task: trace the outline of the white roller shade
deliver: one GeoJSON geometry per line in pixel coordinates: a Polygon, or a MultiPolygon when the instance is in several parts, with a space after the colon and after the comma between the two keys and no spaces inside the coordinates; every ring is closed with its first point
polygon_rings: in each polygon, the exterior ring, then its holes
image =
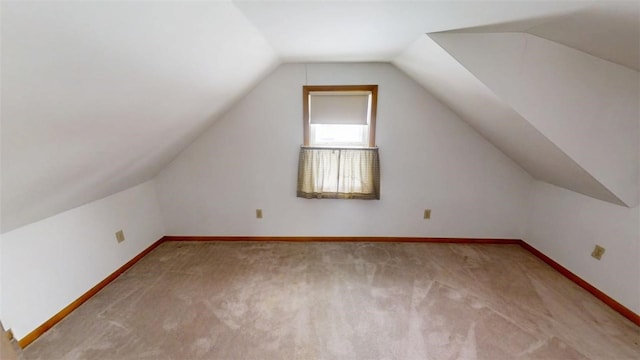
{"type": "Polygon", "coordinates": [[[313,92],[309,94],[310,98],[309,100],[310,124],[348,124],[367,125],[368,121],[369,103],[370,92],[357,91],[359,92],[313,92]]]}

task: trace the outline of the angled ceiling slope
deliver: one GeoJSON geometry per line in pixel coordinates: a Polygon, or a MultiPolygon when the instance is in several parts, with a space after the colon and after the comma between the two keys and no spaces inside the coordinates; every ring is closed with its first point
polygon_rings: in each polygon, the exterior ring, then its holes
{"type": "Polygon", "coordinates": [[[396,65],[416,78],[426,87],[457,111],[480,132],[515,160],[536,178],[602,200],[631,207],[638,204],[638,152],[640,81],[638,72],[556,43],[524,33],[484,34],[439,33],[423,37],[394,61],[396,65]]]}
{"type": "Polygon", "coordinates": [[[612,2],[597,3],[593,6],[562,17],[560,19],[529,28],[526,32],[582,51],[603,59],[640,71],[640,2],[636,1],[612,2]]]}
{"type": "Polygon", "coordinates": [[[2,120],[1,148],[2,164],[2,233],[115,193],[150,179],[212,122],[214,118],[278,64],[277,56],[261,35],[231,2],[9,2],[3,1],[1,18],[2,50],[1,116],[2,120]]]}
{"type": "Polygon", "coordinates": [[[392,62],[394,65],[415,79],[424,87],[452,109],[493,144],[519,164],[535,178],[599,199],[622,205],[621,201],[575,162],[524,118],[441,47],[429,35],[423,35],[392,62]]]}
{"type": "MultiPolygon", "coordinates": [[[[281,61],[390,61],[424,33],[488,26],[492,24],[535,20],[535,25],[591,7],[594,2],[430,2],[304,2],[274,1],[262,2],[237,0],[216,2],[1,2],[2,69],[1,100],[2,214],[1,231],[5,232],[128,188],[150,179],[222,113],[281,61]]],[[[542,36],[542,29],[531,29],[542,36]]]]}
{"type": "Polygon", "coordinates": [[[513,21],[482,26],[460,29],[450,32],[465,33],[493,33],[516,32],[528,33],[581,51],[602,59],[610,61],[640,72],[640,1],[601,1],[592,3],[588,6],[569,13],[558,13],[546,16],[517,21],[513,21]]]}
{"type": "MultiPolygon", "coordinates": [[[[528,34],[518,33],[499,34],[433,34],[432,38],[504,101],[615,196],[619,203],[632,207],[638,204],[638,136],[640,121],[640,74],[636,71],[557,43],[528,34]]],[[[555,172],[565,171],[559,168],[555,172]]]]}

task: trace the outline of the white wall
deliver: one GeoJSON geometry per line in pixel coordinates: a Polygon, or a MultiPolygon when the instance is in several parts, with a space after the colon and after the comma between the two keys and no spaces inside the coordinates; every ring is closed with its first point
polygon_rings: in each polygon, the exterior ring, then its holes
{"type": "Polygon", "coordinates": [[[151,179],[221,114],[276,66],[279,60],[263,36],[231,1],[86,1],[82,3],[62,1],[2,1],[0,59],[2,70],[0,115],[3,129],[0,145],[2,156],[2,207],[1,230],[6,232],[132,187],[151,179]]]}
{"type": "Polygon", "coordinates": [[[14,230],[1,235],[2,249],[2,286],[3,322],[6,328],[12,328],[16,337],[20,339],[36,328],[164,235],[164,230],[157,200],[155,184],[151,181],[99,200],[14,230]],[[118,245],[114,233],[121,229],[125,232],[126,240],[118,245]]]}
{"type": "Polygon", "coordinates": [[[452,109],[463,119],[498,148],[520,165],[534,178],[599,199],[622,204],[620,200],[542,133],[503,99],[499,97],[473,74],[432,39],[430,35],[423,35],[394,60],[393,64],[417,81],[429,92],[452,109]]]}
{"type": "Polygon", "coordinates": [[[527,34],[517,33],[502,33],[498,34],[435,34],[430,36],[501,98],[617,197],[625,205],[633,207],[639,204],[638,175],[638,160],[640,104],[640,73],[633,70],[551,41],[527,34]]]}
{"type": "Polygon", "coordinates": [[[528,243],[608,295],[635,312],[640,314],[640,207],[628,208],[593,199],[549,184],[536,181],[533,185],[529,204],[530,208],[525,239],[528,243]],[[593,248],[597,243],[607,250],[599,262],[590,256],[593,248]]]}
{"type": "Polygon", "coordinates": [[[417,84],[389,64],[288,64],[280,66],[160,173],[156,179],[167,232],[171,235],[392,236],[431,236],[520,238],[530,176],[417,84]],[[381,160],[381,201],[348,200],[309,200],[295,197],[298,153],[302,138],[302,85],[309,84],[379,84],[377,136],[381,160]],[[433,210],[431,221],[422,220],[425,207],[433,210]],[[255,208],[264,209],[264,219],[255,219],[255,208]]]}
{"type": "Polygon", "coordinates": [[[3,300],[2,283],[3,276],[2,275],[3,271],[2,260],[2,235],[0,235],[0,321],[4,320],[3,313],[3,308],[2,304],[3,300]]]}

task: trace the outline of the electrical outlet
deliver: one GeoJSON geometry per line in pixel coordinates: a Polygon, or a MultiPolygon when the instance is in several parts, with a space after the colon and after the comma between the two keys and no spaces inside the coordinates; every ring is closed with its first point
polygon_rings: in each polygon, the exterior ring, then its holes
{"type": "Polygon", "coordinates": [[[263,218],[263,214],[262,209],[256,209],[256,218],[261,219],[263,218]]]}
{"type": "Polygon", "coordinates": [[[598,245],[596,245],[592,253],[591,252],[591,256],[598,260],[601,260],[602,257],[605,252],[605,248],[602,247],[598,245]]]}
{"type": "Polygon", "coordinates": [[[424,219],[430,219],[431,217],[431,209],[425,209],[424,212],[424,216],[423,214],[424,219]]]}
{"type": "Polygon", "coordinates": [[[125,236],[124,235],[123,230],[120,230],[115,233],[118,244],[119,243],[123,242],[125,240],[125,236]]]}

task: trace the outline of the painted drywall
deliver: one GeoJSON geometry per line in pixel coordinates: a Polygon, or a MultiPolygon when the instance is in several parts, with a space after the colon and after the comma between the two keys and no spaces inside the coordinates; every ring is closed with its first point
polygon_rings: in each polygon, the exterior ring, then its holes
{"type": "Polygon", "coordinates": [[[536,181],[532,185],[529,214],[525,239],[528,243],[636,313],[640,313],[640,207],[627,208],[601,201],[561,188],[545,183],[536,181]],[[589,256],[596,244],[603,246],[607,250],[600,261],[589,256]]]}
{"type": "Polygon", "coordinates": [[[393,64],[418,82],[429,92],[452,109],[463,119],[493,144],[514,160],[535,178],[603,200],[618,203],[619,199],[544,135],[447,52],[428,35],[423,35],[394,60],[393,64]]]}
{"type": "Polygon", "coordinates": [[[640,72],[640,1],[600,1],[587,8],[580,10],[573,14],[524,29],[529,33],[570,47],[636,70],[640,72]]]}
{"type": "Polygon", "coordinates": [[[288,64],[280,66],[160,173],[156,178],[161,206],[168,235],[393,236],[432,236],[521,238],[524,208],[530,176],[419,85],[390,64],[369,63],[365,64],[288,64]],[[299,147],[302,142],[302,85],[333,84],[379,84],[379,95],[376,137],[381,159],[381,199],[377,201],[300,199],[295,196],[299,147]],[[432,219],[427,221],[422,218],[424,208],[432,208],[432,219]],[[264,219],[255,219],[256,208],[263,209],[264,219]]]}
{"type": "Polygon", "coordinates": [[[3,295],[2,288],[2,273],[3,269],[2,264],[2,243],[3,243],[2,239],[2,235],[0,235],[0,323],[3,319],[3,310],[2,312],[3,307],[2,306],[3,298],[2,293],[3,295]]]}
{"type": "Polygon", "coordinates": [[[21,338],[36,328],[164,235],[164,230],[158,204],[154,183],[150,181],[124,191],[1,235],[2,246],[3,322],[7,328],[12,328],[16,337],[21,338]],[[118,245],[114,233],[121,229],[125,232],[125,241],[118,245]]]}
{"type": "Polygon", "coordinates": [[[500,23],[510,23],[533,19],[547,20],[551,17],[565,15],[589,7],[591,3],[576,1],[519,1],[515,2],[461,1],[235,1],[234,3],[259,30],[285,62],[388,61],[422,34],[500,23]]]}
{"type": "Polygon", "coordinates": [[[3,130],[1,140],[2,173],[2,233],[14,229],[121,191],[151,179],[223,112],[277,66],[279,59],[261,34],[230,1],[2,1],[1,24],[1,58],[3,74],[1,88],[3,130]]]}
{"type": "Polygon", "coordinates": [[[639,204],[638,173],[638,140],[640,112],[640,72],[628,68],[548,40],[524,33],[505,33],[501,34],[434,34],[430,36],[502,99],[511,106],[537,129],[616,196],[622,204],[632,208],[639,204]]]}

